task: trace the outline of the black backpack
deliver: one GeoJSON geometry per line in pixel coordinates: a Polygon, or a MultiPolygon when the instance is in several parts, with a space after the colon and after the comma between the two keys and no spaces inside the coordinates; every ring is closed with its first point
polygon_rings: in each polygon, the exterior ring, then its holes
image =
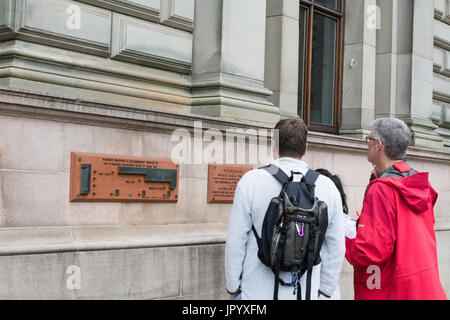
{"type": "Polygon", "coordinates": [[[328,224],[327,204],[317,199],[314,194],[315,182],[320,174],[316,171],[310,170],[303,176],[300,182],[293,182],[294,175],[302,173],[291,171],[291,178],[275,165],[271,165],[261,168],[267,171],[283,185],[279,196],[272,199],[266,212],[263,224],[261,238],[253,225],[252,229],[258,244],[258,256],[262,263],[272,269],[275,277],[274,300],[278,300],[278,290],[279,284],[286,286],[292,286],[297,294],[297,299],[301,301],[300,277],[307,271],[306,300],[310,300],[311,290],[311,278],[313,266],[320,263],[320,251],[328,224]],[[292,272],[292,284],[287,284],[279,278],[279,271],[292,272]]]}

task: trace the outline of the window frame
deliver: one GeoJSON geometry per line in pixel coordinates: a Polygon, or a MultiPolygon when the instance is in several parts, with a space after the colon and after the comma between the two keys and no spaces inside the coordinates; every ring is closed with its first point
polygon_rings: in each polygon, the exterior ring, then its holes
{"type": "Polygon", "coordinates": [[[298,109],[303,102],[302,114],[300,115],[310,130],[336,134],[339,134],[339,130],[341,122],[343,63],[344,48],[345,0],[338,0],[338,11],[316,2],[318,0],[299,0],[299,13],[302,7],[306,10],[306,23],[305,52],[304,65],[302,65],[302,53],[300,49],[304,45],[300,43],[303,37],[303,30],[299,30],[299,62],[298,77],[299,81],[298,86],[299,93],[303,91],[303,101],[301,99],[302,95],[298,93],[298,109]],[[311,92],[312,49],[313,33],[313,19],[316,12],[329,18],[336,20],[335,76],[334,79],[334,110],[333,125],[327,125],[310,122],[311,92]],[[300,80],[303,76],[300,72],[304,70],[304,84],[302,89],[300,80]]]}

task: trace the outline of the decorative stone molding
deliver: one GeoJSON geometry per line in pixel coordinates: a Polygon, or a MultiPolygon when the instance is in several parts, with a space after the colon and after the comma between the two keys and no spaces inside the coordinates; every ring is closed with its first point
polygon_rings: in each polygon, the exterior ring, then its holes
{"type": "Polygon", "coordinates": [[[450,94],[445,94],[434,90],[433,95],[434,102],[433,107],[433,115],[432,119],[435,124],[439,126],[434,132],[440,135],[444,140],[444,147],[450,148],[450,94]]]}
{"type": "Polygon", "coordinates": [[[443,93],[436,90],[435,90],[433,94],[433,98],[436,100],[444,102],[450,104],[450,95],[448,94],[443,93]]]}
{"type": "Polygon", "coordinates": [[[438,5],[438,2],[435,2],[434,15],[435,19],[439,20],[448,24],[450,24],[450,1],[448,0],[447,0],[440,1],[441,5],[438,5]]]}
{"type": "Polygon", "coordinates": [[[13,5],[13,0],[0,0],[0,39],[2,39],[2,34],[5,33],[9,33],[14,30],[13,29],[13,18],[12,20],[13,15],[12,13],[14,8],[13,5]]]}
{"type": "Polygon", "coordinates": [[[139,18],[155,22],[160,22],[161,0],[76,0],[82,2],[104,8],[112,11],[139,18]]]}
{"type": "Polygon", "coordinates": [[[113,59],[117,59],[183,73],[190,73],[192,58],[192,49],[193,37],[191,33],[175,29],[150,22],[144,21],[114,13],[113,16],[113,30],[111,56],[113,59]]]}
{"type": "Polygon", "coordinates": [[[194,14],[195,0],[77,0],[77,1],[98,6],[119,13],[129,16],[163,24],[176,28],[192,32],[194,27],[194,14]]]}
{"type": "Polygon", "coordinates": [[[24,90],[45,92],[56,97],[61,96],[61,92],[65,92],[64,95],[73,99],[89,97],[98,101],[112,101],[119,103],[132,105],[137,109],[160,108],[160,109],[186,111],[190,110],[190,78],[180,74],[102,58],[74,52],[67,56],[65,50],[54,48],[48,51],[49,47],[37,44],[15,40],[0,44],[0,77],[4,83],[13,88],[23,88],[24,90]],[[23,69],[22,64],[26,64],[29,68],[23,69]],[[7,60],[14,55],[14,60],[7,60]],[[35,86],[39,82],[39,88],[35,86]]]}
{"type": "Polygon", "coordinates": [[[192,61],[192,36],[195,0],[129,0],[86,0],[82,1],[62,0],[0,0],[0,40],[18,39],[57,47],[131,62],[137,64],[146,65],[183,73],[190,73],[192,61]]]}
{"type": "MultiPolygon", "coordinates": [[[[14,38],[46,44],[78,51],[90,53],[102,56],[108,56],[110,43],[111,31],[111,13],[106,10],[68,0],[16,0],[16,4],[14,20],[14,38]],[[53,23],[48,23],[50,18],[53,23]],[[91,32],[94,28],[95,32],[91,32]]],[[[10,33],[9,38],[13,37],[10,33]]]]}
{"type": "MultiPolygon", "coordinates": [[[[450,42],[435,35],[434,38],[434,62],[433,69],[435,73],[441,74],[447,77],[450,77],[450,42]]],[[[450,78],[448,80],[450,83],[450,78]]]]}
{"type": "Polygon", "coordinates": [[[161,5],[161,23],[169,26],[181,29],[192,32],[194,28],[194,14],[195,0],[162,0],[161,5]]]}

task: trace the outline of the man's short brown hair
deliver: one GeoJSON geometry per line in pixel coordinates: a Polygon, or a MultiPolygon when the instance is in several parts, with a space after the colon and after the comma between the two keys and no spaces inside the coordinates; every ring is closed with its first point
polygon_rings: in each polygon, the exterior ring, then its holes
{"type": "Polygon", "coordinates": [[[304,122],[300,119],[290,118],[292,119],[285,119],[280,121],[276,124],[275,129],[278,133],[278,145],[277,143],[277,139],[275,139],[275,146],[277,149],[280,157],[301,157],[305,154],[306,146],[307,141],[308,129],[304,122]]]}

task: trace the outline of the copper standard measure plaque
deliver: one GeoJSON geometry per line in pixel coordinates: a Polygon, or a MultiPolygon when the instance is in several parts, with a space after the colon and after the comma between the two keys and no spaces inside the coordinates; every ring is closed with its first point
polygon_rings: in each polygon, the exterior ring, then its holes
{"type": "Polygon", "coordinates": [[[238,182],[246,172],[253,169],[253,166],[247,165],[228,165],[208,164],[208,184],[207,199],[208,203],[233,203],[235,190],[238,182]]]}
{"type": "Polygon", "coordinates": [[[132,157],[87,153],[83,153],[71,152],[71,159],[70,186],[70,202],[77,202],[101,201],[142,202],[178,202],[179,170],[178,166],[169,159],[164,159],[132,157]]]}

